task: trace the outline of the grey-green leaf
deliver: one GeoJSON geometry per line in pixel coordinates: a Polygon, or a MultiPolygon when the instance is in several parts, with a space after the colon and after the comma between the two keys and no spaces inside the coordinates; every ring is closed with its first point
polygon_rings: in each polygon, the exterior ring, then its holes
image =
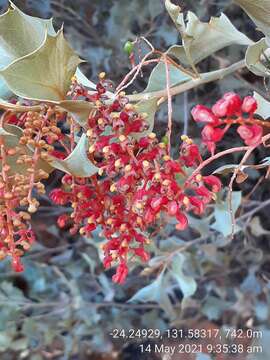
{"type": "Polygon", "coordinates": [[[37,50],[23,57],[16,60],[0,72],[4,78],[8,86],[15,94],[24,98],[39,100],[64,100],[71,84],[71,78],[76,71],[78,65],[81,61],[68,44],[64,38],[62,29],[54,36],[47,35],[46,39],[37,50]]]}
{"type": "MultiPolygon", "coordinates": [[[[166,69],[164,63],[160,62],[153,70],[149,78],[148,84],[144,92],[152,92],[166,89],[166,69]]],[[[185,82],[191,79],[189,75],[185,73],[178,68],[171,64],[168,64],[169,70],[170,85],[171,87],[185,82]]],[[[175,45],[170,47],[166,53],[166,54],[170,56],[175,57],[180,60],[182,53],[182,46],[175,45]]]]}
{"type": "Polygon", "coordinates": [[[191,296],[196,292],[197,286],[196,282],[194,278],[185,274],[183,268],[184,270],[184,266],[186,259],[185,255],[182,253],[177,253],[173,258],[171,265],[171,273],[175,280],[177,281],[181,291],[182,291],[184,298],[187,298],[191,296]]]}
{"type": "Polygon", "coordinates": [[[256,114],[260,115],[263,119],[268,119],[270,116],[270,102],[268,101],[259,94],[255,92],[254,91],[253,96],[256,100],[258,105],[256,112],[256,114]]]}
{"type": "Polygon", "coordinates": [[[89,80],[78,67],[75,74],[76,75],[78,83],[79,83],[84,86],[91,89],[96,90],[96,84],[89,80]]]}
{"type": "Polygon", "coordinates": [[[51,35],[55,34],[52,24],[52,20],[45,20],[26,15],[21,11],[10,1],[11,5],[7,12],[0,16],[0,32],[1,36],[0,47],[0,69],[2,69],[17,59],[26,55],[34,51],[40,47],[44,40],[47,32],[51,35]]]}
{"type": "MultiPolygon", "coordinates": [[[[223,234],[224,237],[228,236],[231,234],[232,230],[232,223],[231,216],[229,210],[229,206],[228,201],[227,199],[219,203],[216,203],[214,211],[215,221],[211,226],[211,228],[223,234]]],[[[234,216],[241,203],[242,195],[241,196],[241,191],[233,191],[232,196],[232,208],[234,216]]],[[[236,231],[240,228],[236,227],[236,231]]]]}
{"type": "Polygon", "coordinates": [[[268,57],[266,53],[268,46],[264,37],[257,42],[249,46],[246,52],[245,59],[246,64],[250,71],[259,76],[265,77],[269,77],[270,75],[270,60],[268,60],[268,57]]]}
{"type": "Polygon", "coordinates": [[[90,113],[94,108],[94,104],[86,101],[80,100],[73,101],[75,100],[65,100],[63,101],[59,102],[56,104],[65,110],[65,111],[69,112],[72,117],[73,117],[75,121],[83,127],[87,124],[87,121],[90,113]]]}
{"type": "Polygon", "coordinates": [[[153,98],[148,100],[143,100],[136,104],[136,108],[138,112],[139,113],[143,113],[147,114],[146,121],[148,123],[149,127],[147,130],[139,134],[133,134],[135,138],[139,138],[145,136],[153,130],[154,126],[155,115],[157,110],[157,98],[153,98]]]}
{"type": "Polygon", "coordinates": [[[165,274],[165,270],[163,270],[153,282],[139,290],[128,302],[154,302],[158,303],[163,310],[172,318],[176,317],[175,316],[175,312],[166,290],[166,283],[168,279],[165,274]]]}
{"type": "Polygon", "coordinates": [[[170,15],[181,35],[182,39],[181,54],[179,53],[179,57],[180,62],[186,65],[194,65],[222,48],[235,44],[246,46],[252,44],[252,41],[245,35],[236,29],[226,15],[222,13],[220,17],[212,17],[208,23],[200,21],[194,13],[190,11],[188,11],[186,24],[184,22],[180,7],[173,5],[170,0],[167,0],[165,4],[170,15]]]}
{"type": "Polygon", "coordinates": [[[265,35],[270,36],[270,4],[269,0],[234,0],[235,3],[242,7],[245,12],[247,13],[257,26],[259,30],[263,32],[265,35]]]}
{"type": "Polygon", "coordinates": [[[63,160],[55,159],[55,158],[50,161],[50,165],[60,170],[72,175],[80,177],[87,177],[91,176],[97,172],[98,168],[88,159],[87,154],[89,143],[87,138],[85,134],[83,134],[80,139],[78,143],[73,151],[67,158],[63,160]]]}

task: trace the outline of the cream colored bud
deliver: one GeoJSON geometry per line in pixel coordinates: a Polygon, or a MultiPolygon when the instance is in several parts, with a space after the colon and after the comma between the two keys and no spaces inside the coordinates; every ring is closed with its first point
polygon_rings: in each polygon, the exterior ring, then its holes
{"type": "Polygon", "coordinates": [[[149,133],[148,137],[151,139],[155,139],[156,138],[156,134],[154,132],[150,132],[152,133],[149,133]]]}
{"type": "Polygon", "coordinates": [[[95,152],[95,145],[94,144],[90,146],[89,149],[89,153],[91,153],[95,152]]]}
{"type": "Polygon", "coordinates": [[[144,160],[142,164],[144,168],[148,168],[150,165],[150,163],[146,160],[144,160]]]}
{"type": "Polygon", "coordinates": [[[99,75],[99,79],[103,80],[106,76],[106,73],[105,72],[101,72],[99,75]]]}
{"type": "Polygon", "coordinates": [[[112,184],[110,187],[110,191],[113,192],[115,192],[117,189],[115,184],[112,184]]]}
{"type": "Polygon", "coordinates": [[[126,136],[124,135],[120,135],[119,138],[120,142],[124,142],[126,140],[126,136]]]}

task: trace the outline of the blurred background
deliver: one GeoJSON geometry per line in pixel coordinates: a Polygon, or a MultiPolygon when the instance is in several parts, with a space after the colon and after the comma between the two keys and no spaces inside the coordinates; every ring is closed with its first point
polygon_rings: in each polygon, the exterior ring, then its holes
{"type": "MultiPolygon", "coordinates": [[[[17,275],[11,272],[8,264],[0,262],[0,360],[27,359],[31,360],[54,359],[60,360],[115,359],[126,360],[162,359],[158,354],[140,354],[139,345],[148,341],[113,339],[110,333],[114,328],[157,328],[163,330],[173,327],[207,329],[220,328],[225,325],[242,328],[253,327],[263,332],[263,339],[259,334],[254,334],[254,339],[237,339],[246,345],[254,341],[263,346],[263,354],[216,355],[214,359],[265,360],[270,358],[269,306],[270,272],[270,262],[269,181],[258,182],[262,174],[254,172],[242,186],[236,185],[235,191],[242,190],[242,205],[238,204],[241,231],[229,245],[223,235],[210,229],[208,222],[198,221],[194,227],[198,229],[183,235],[174,232],[173,227],[164,230],[157,238],[157,247],[162,251],[170,250],[169,246],[196,239],[203,236],[207,241],[199,247],[191,247],[187,252],[188,263],[184,270],[197,282],[197,290],[193,298],[184,299],[180,289],[170,288],[169,300],[174,312],[166,311],[155,303],[138,304],[126,302],[139,290],[155,280],[156,273],[141,275],[142,267],[135,266],[124,287],[111,284],[112,271],[105,271],[99,258],[99,243],[98,234],[93,233],[93,239],[71,236],[67,229],[57,229],[56,219],[62,210],[51,203],[48,196],[44,196],[40,210],[34,217],[33,226],[37,235],[37,243],[24,261],[26,269],[23,274],[17,275]]],[[[110,79],[118,84],[130,69],[128,56],[123,52],[123,46],[127,40],[135,40],[137,36],[144,36],[158,49],[164,51],[170,46],[180,42],[177,31],[166,13],[162,0],[14,0],[15,5],[28,14],[45,18],[53,17],[55,26],[59,28],[64,24],[65,36],[76,51],[86,62],[81,69],[95,83],[100,71],[105,71],[110,79]]],[[[209,105],[227,91],[236,91],[243,95],[251,94],[254,90],[267,97],[268,95],[262,80],[245,70],[215,83],[211,83],[174,98],[174,114],[173,145],[176,153],[184,123],[188,123],[187,133],[196,139],[201,131],[190,119],[189,110],[197,103],[209,105]]],[[[204,0],[176,1],[185,10],[193,10],[204,22],[224,11],[236,27],[255,41],[262,36],[256,31],[252,22],[240,9],[227,0],[204,0]]],[[[200,63],[200,71],[207,71],[227,65],[243,58],[245,49],[230,46],[200,63]]],[[[160,137],[165,134],[167,121],[166,105],[157,114],[155,130],[160,137]]],[[[146,87],[151,68],[148,68],[129,91],[141,92],[146,87]]],[[[184,354],[165,359],[202,360],[212,359],[209,355],[184,354]]],[[[60,183],[61,173],[55,173],[48,181],[48,192],[60,183]]],[[[232,134],[221,143],[221,149],[238,144],[239,140],[232,134]]],[[[263,151],[256,151],[253,161],[259,161],[267,155],[263,151]]],[[[1,12],[5,11],[8,5],[6,0],[0,0],[1,12]]],[[[239,158],[233,157],[227,162],[235,163],[239,158]]],[[[226,175],[223,181],[229,183],[226,175]]],[[[219,166],[226,164],[220,160],[219,166]]]]}

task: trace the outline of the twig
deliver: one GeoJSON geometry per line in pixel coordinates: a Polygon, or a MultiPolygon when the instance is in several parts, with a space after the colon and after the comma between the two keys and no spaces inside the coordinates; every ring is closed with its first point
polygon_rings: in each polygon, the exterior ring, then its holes
{"type": "Polygon", "coordinates": [[[182,95],[184,95],[183,100],[184,104],[183,108],[184,106],[184,123],[183,134],[186,135],[188,134],[188,118],[189,120],[188,113],[188,91],[187,91],[182,95]]]}
{"type": "MultiPolygon", "coordinates": [[[[226,68],[224,68],[214,71],[202,74],[200,78],[193,79],[184,83],[171,88],[170,91],[171,97],[201,85],[210,82],[223,79],[226,76],[232,73],[245,67],[245,60],[240,61],[235,63],[226,68]]],[[[163,90],[146,93],[144,93],[129,95],[127,96],[131,102],[135,102],[141,100],[147,100],[154,97],[162,98],[163,97],[167,98],[167,89],[163,90]]]]}
{"type": "Polygon", "coordinates": [[[166,86],[167,94],[168,112],[168,128],[167,132],[168,142],[168,151],[170,155],[171,146],[171,142],[172,124],[172,97],[170,91],[171,91],[170,86],[170,79],[169,68],[166,56],[165,54],[164,57],[163,56],[166,72],[166,86]]]}

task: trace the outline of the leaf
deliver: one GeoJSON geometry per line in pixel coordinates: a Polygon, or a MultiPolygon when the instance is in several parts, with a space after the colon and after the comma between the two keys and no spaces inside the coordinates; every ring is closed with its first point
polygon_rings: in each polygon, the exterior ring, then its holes
{"type": "MultiPolygon", "coordinates": [[[[213,174],[216,174],[227,175],[234,172],[235,169],[239,168],[239,165],[237,164],[226,164],[228,165],[224,165],[220,167],[213,172],[213,174]]],[[[244,168],[242,167],[241,167],[242,169],[244,168]]]]}
{"type": "Polygon", "coordinates": [[[259,217],[257,216],[255,216],[249,223],[250,230],[253,235],[257,237],[256,238],[260,236],[269,234],[270,232],[269,230],[264,229],[261,223],[261,221],[259,217]]]}
{"type": "Polygon", "coordinates": [[[82,85],[91,89],[96,90],[96,84],[89,80],[78,67],[75,74],[77,78],[77,81],[82,85]]]}
{"type": "Polygon", "coordinates": [[[228,302],[213,296],[209,296],[206,301],[204,305],[202,307],[202,313],[210,320],[218,320],[221,316],[223,312],[229,308],[230,308],[231,304],[228,302]]]}
{"type": "Polygon", "coordinates": [[[265,157],[261,162],[263,166],[270,166],[270,157],[265,157]]]}
{"type": "Polygon", "coordinates": [[[256,110],[256,114],[260,115],[263,119],[268,119],[270,116],[270,102],[265,99],[259,94],[255,92],[254,91],[253,96],[256,99],[258,106],[256,110]]]}
{"type": "Polygon", "coordinates": [[[138,139],[145,136],[149,133],[151,133],[154,127],[155,113],[156,115],[157,107],[157,103],[158,99],[157,98],[153,98],[148,100],[143,100],[137,103],[136,105],[136,109],[139,113],[143,114],[143,113],[147,114],[146,121],[149,125],[149,127],[146,131],[142,132],[139,134],[133,134],[134,137],[138,139]]]}
{"type": "Polygon", "coordinates": [[[80,100],[73,101],[75,100],[65,100],[63,101],[55,103],[66,111],[69,112],[76,122],[80,124],[83,128],[87,123],[87,121],[90,113],[94,108],[94,104],[86,101],[80,100]]]}
{"type": "Polygon", "coordinates": [[[200,218],[196,218],[192,216],[188,215],[188,222],[190,227],[198,232],[201,236],[205,237],[209,236],[210,231],[210,227],[209,225],[211,218],[211,216],[200,218]]]}
{"type": "Polygon", "coordinates": [[[263,32],[265,35],[269,36],[270,34],[270,4],[269,0],[234,0],[235,3],[242,7],[242,8],[249,16],[257,26],[259,30],[263,32]]]}
{"type": "Polygon", "coordinates": [[[174,310],[173,308],[170,300],[166,292],[166,288],[165,285],[166,281],[166,277],[164,275],[165,270],[163,270],[156,279],[152,283],[141,289],[130,299],[129,298],[128,302],[154,302],[158,303],[165,312],[167,312],[173,319],[175,316],[174,310]]]}
{"type": "MultiPolygon", "coordinates": [[[[9,148],[19,147],[23,149],[23,153],[26,154],[31,155],[32,153],[31,149],[28,147],[19,143],[20,138],[23,133],[22,129],[17,126],[13,125],[5,125],[5,128],[0,128],[0,135],[4,136],[5,145],[9,148]]],[[[18,174],[16,173],[24,174],[28,174],[27,170],[29,165],[23,164],[17,164],[17,160],[19,155],[15,155],[7,157],[7,163],[11,168],[10,170],[11,174],[18,174]]],[[[51,166],[45,161],[40,159],[38,162],[38,167],[49,173],[52,171],[51,166]]],[[[1,162],[0,164],[0,170],[1,168],[1,162]]]]}
{"type": "Polygon", "coordinates": [[[249,46],[246,52],[245,59],[246,65],[249,69],[250,71],[259,76],[266,77],[270,76],[270,61],[267,60],[265,52],[268,48],[268,46],[264,37],[257,42],[249,46]]]}
{"type": "Polygon", "coordinates": [[[152,19],[153,19],[163,12],[164,8],[162,2],[154,0],[149,0],[148,2],[149,12],[152,19]]]}
{"type": "MultiPolygon", "coordinates": [[[[30,53],[40,47],[44,40],[47,32],[51,35],[55,34],[52,23],[52,19],[46,20],[30,16],[25,14],[21,11],[10,1],[11,7],[5,13],[0,16],[0,32],[1,36],[0,47],[0,69],[3,69],[17,59],[30,53]]],[[[9,98],[12,94],[3,78],[0,78],[0,97],[5,99],[9,98]]]]}
{"type": "Polygon", "coordinates": [[[161,297],[163,282],[164,275],[164,271],[162,271],[156,279],[152,283],[141,289],[130,299],[129,298],[129,302],[155,302],[159,303],[161,297]]]}
{"type": "Polygon", "coordinates": [[[78,65],[81,61],[77,55],[72,50],[64,38],[63,34],[63,30],[60,30],[55,37],[48,35],[42,45],[35,51],[24,57],[14,61],[6,68],[0,72],[4,78],[8,86],[15,94],[24,98],[39,100],[63,100],[67,93],[71,83],[71,78],[74,74],[78,65]]]}
{"type": "Polygon", "coordinates": [[[180,6],[177,6],[172,3],[171,2],[170,0],[166,0],[165,2],[165,6],[176,27],[180,33],[181,34],[183,34],[185,30],[185,25],[183,13],[182,14],[180,6]]]}
{"type": "Polygon", "coordinates": [[[65,160],[53,159],[50,161],[50,165],[60,170],[72,175],[80,177],[87,177],[91,176],[97,172],[98,168],[88,159],[87,154],[88,149],[89,145],[88,140],[85,134],[83,134],[80,139],[78,143],[73,151],[65,160]]]}
{"type": "Polygon", "coordinates": [[[0,32],[1,36],[0,47],[0,69],[4,68],[19,58],[23,57],[38,49],[44,41],[47,32],[51,35],[55,34],[52,24],[52,19],[48,20],[45,20],[30,16],[25,14],[21,11],[10,1],[11,7],[7,11],[7,12],[0,16],[0,32]]]}
{"type": "Polygon", "coordinates": [[[216,174],[227,175],[234,172],[237,168],[238,170],[236,180],[237,183],[239,184],[243,182],[248,178],[248,174],[244,172],[245,169],[251,167],[252,167],[252,165],[248,166],[249,165],[242,165],[239,169],[239,165],[237,164],[229,164],[220,167],[213,172],[213,174],[216,174]]]}
{"type": "MultiPolygon", "coordinates": [[[[144,92],[150,92],[162,90],[166,87],[166,69],[164,63],[158,63],[153,70],[149,78],[148,84],[144,92]]],[[[176,67],[168,63],[170,82],[171,87],[182,83],[187,81],[191,79],[191,77],[176,67]]],[[[170,47],[166,53],[168,55],[174,57],[179,58],[180,54],[182,54],[181,46],[175,45],[170,47]]]]}
{"type": "Polygon", "coordinates": [[[3,99],[7,99],[11,97],[13,93],[10,90],[7,85],[5,81],[0,77],[0,98],[3,99]]]}
{"type": "MultiPolygon", "coordinates": [[[[216,203],[214,211],[215,221],[210,227],[215,230],[223,234],[224,238],[230,235],[232,230],[231,216],[230,216],[228,200],[226,198],[226,200],[219,203],[216,203]]],[[[234,216],[239,207],[241,203],[241,197],[242,199],[241,191],[233,191],[232,194],[232,208],[234,216]]],[[[235,231],[239,230],[238,226],[235,231]]]]}
{"type": "Polygon", "coordinates": [[[171,265],[171,271],[170,271],[172,275],[178,283],[181,291],[182,291],[184,299],[185,298],[191,297],[196,291],[197,287],[196,281],[190,276],[185,275],[183,270],[186,259],[185,255],[182,253],[177,253],[173,258],[171,265]]]}
{"type": "Polygon", "coordinates": [[[219,17],[211,17],[209,23],[201,22],[193,12],[188,11],[186,24],[184,22],[180,7],[175,6],[168,0],[167,0],[165,4],[169,14],[176,25],[181,35],[182,39],[181,53],[179,57],[180,62],[186,65],[190,64],[192,66],[219,50],[232,44],[245,45],[249,45],[253,43],[248,37],[236,29],[226,15],[222,13],[219,17]]]}

